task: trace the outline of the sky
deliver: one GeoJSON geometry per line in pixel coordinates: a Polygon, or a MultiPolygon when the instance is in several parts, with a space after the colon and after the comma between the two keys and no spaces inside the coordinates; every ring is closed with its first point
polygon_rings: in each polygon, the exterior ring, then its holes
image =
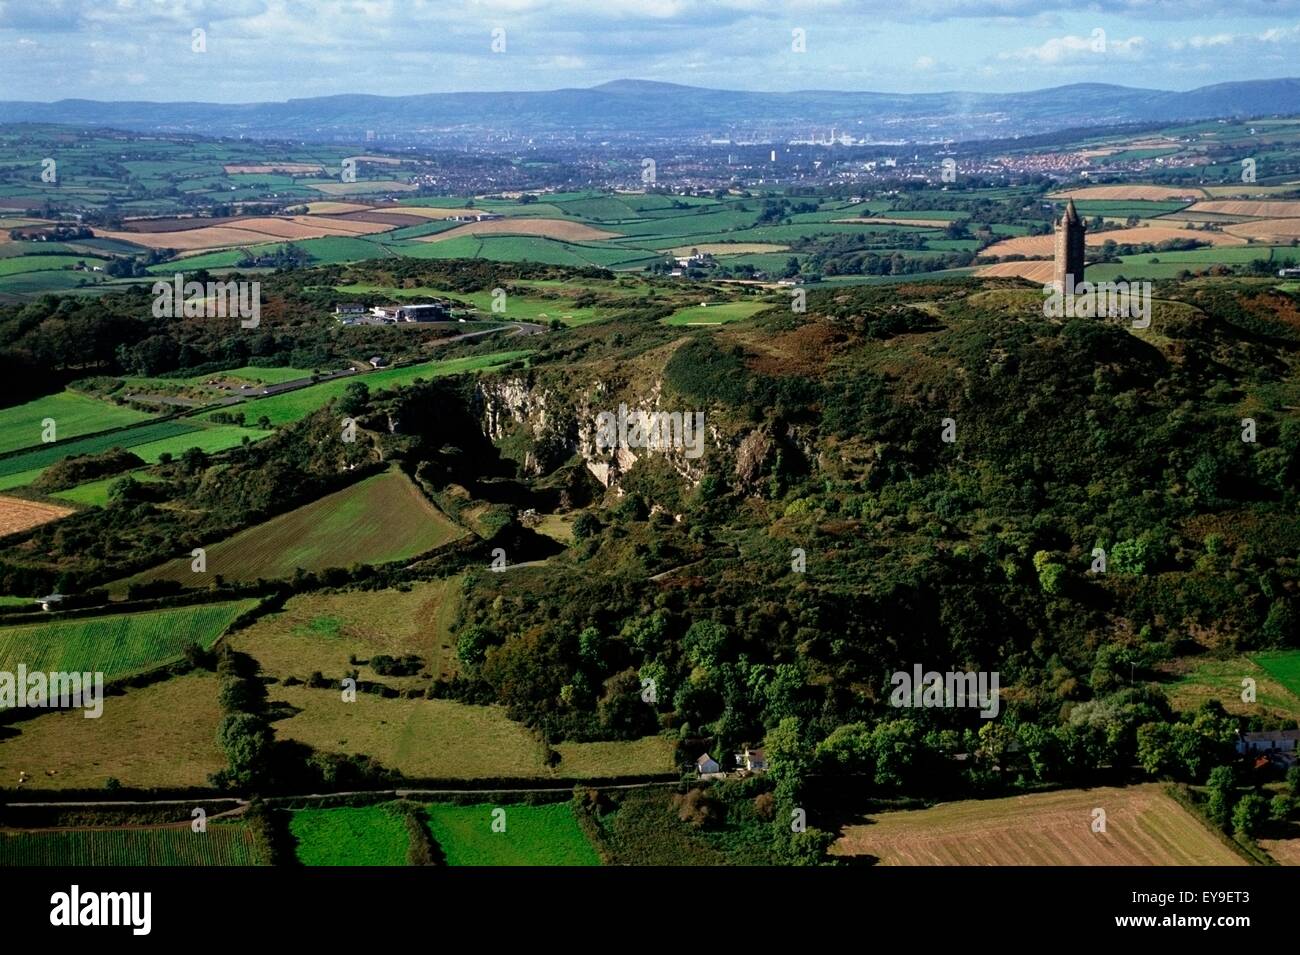
{"type": "Polygon", "coordinates": [[[957,90],[1003,92],[1090,81],[1179,90],[1222,82],[1300,75],[1300,0],[847,0],[320,0],[21,0],[0,0],[0,99],[49,101],[66,99],[250,102],[350,93],[393,95],[472,90],[533,90],[591,86],[625,77],[730,89],[771,90],[827,89],[914,92],[957,90]]]}

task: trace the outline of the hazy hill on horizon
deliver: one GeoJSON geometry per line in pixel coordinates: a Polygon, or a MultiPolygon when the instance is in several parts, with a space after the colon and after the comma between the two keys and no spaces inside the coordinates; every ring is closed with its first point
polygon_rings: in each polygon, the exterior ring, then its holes
{"type": "Polygon", "coordinates": [[[1287,78],[1216,84],[1186,91],[1143,89],[1110,84],[1075,84],[1017,93],[942,92],[909,94],[826,90],[759,92],[711,89],[642,80],[618,80],[593,87],[517,92],[462,92],[393,96],[350,94],[240,104],[69,99],[52,102],[0,101],[0,123],[32,122],[115,127],[138,132],[177,132],[313,139],[355,138],[360,131],[411,138],[482,131],[503,135],[547,135],[623,139],[667,137],[785,136],[814,131],[824,134],[832,126],[860,138],[921,140],[999,138],[1090,126],[1300,114],[1300,78],[1287,78]]]}

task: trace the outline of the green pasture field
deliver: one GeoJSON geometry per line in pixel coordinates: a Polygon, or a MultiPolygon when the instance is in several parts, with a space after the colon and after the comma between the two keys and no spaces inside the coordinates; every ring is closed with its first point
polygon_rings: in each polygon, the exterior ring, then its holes
{"type": "Polygon", "coordinates": [[[12,672],[22,662],[30,671],[101,672],[109,679],[149,669],[179,658],[189,642],[209,649],[234,620],[257,605],[257,600],[251,599],[125,614],[72,618],[0,628],[0,669],[12,672]]]}
{"type": "MultiPolygon", "coordinates": [[[[109,490],[114,483],[127,475],[120,474],[81,484],[69,489],[51,492],[50,497],[86,506],[94,506],[107,507],[109,498],[109,490]]],[[[161,480],[146,470],[140,469],[127,473],[135,480],[144,482],[161,480]]]]}
{"type": "Polygon", "coordinates": [[[663,324],[682,326],[692,325],[723,324],[748,318],[764,310],[774,307],[774,303],[764,302],[740,301],[687,307],[662,320],[663,324]]]}
{"type": "Polygon", "coordinates": [[[490,291],[463,293],[426,287],[404,288],[366,284],[335,286],[335,291],[351,294],[405,298],[451,297],[471,305],[483,313],[485,318],[546,323],[549,319],[558,318],[568,326],[587,324],[610,316],[601,313],[598,307],[573,308],[563,299],[534,298],[522,295],[507,295],[505,313],[492,313],[493,296],[490,291]]]}
{"type": "Polygon", "coordinates": [[[316,670],[330,678],[358,669],[361,678],[403,688],[427,685],[428,678],[451,678],[459,667],[450,630],[461,600],[461,577],[413,583],[406,589],[301,594],[289,599],[281,610],[262,617],[230,638],[231,646],[255,658],[264,674],[282,681],[291,677],[305,681],[316,670]],[[419,656],[429,677],[381,675],[370,667],[370,660],[379,653],[394,657],[419,656]]]}
{"type": "MultiPolygon", "coordinates": [[[[544,746],[526,727],[509,719],[503,707],[472,705],[444,699],[390,698],[360,692],[354,702],[344,702],[336,689],[318,689],[280,683],[268,688],[272,703],[289,705],[293,715],[276,723],[277,738],[301,742],[321,752],[367,755],[409,779],[453,780],[498,779],[610,778],[632,775],[671,775],[673,771],[673,741],[659,737],[628,741],[557,744],[561,762],[549,767],[544,746]]],[[[287,660],[288,649],[277,647],[267,630],[258,627],[258,634],[235,636],[236,642],[278,674],[290,670],[301,679],[305,664],[287,660]]],[[[347,671],[331,663],[341,642],[322,637],[322,647],[309,649],[310,659],[318,660],[327,679],[341,679],[347,671]]],[[[413,678],[377,677],[379,682],[398,688],[417,683],[413,678]]],[[[287,648],[302,644],[302,640],[287,641],[287,648]]],[[[323,617],[319,625],[328,626],[331,621],[323,617]]]]}
{"type": "MultiPolygon", "coordinates": [[[[101,265],[107,260],[99,257],[67,255],[29,255],[18,257],[0,258],[0,277],[22,273],[61,270],[75,265],[80,262],[88,266],[101,265]]],[[[83,273],[75,273],[80,277],[88,277],[83,273]]]]}
{"type": "Polygon", "coordinates": [[[1281,677],[1300,660],[1300,652],[1283,651],[1222,659],[1208,658],[1192,660],[1168,686],[1167,694],[1174,708],[1187,713],[1193,712],[1210,699],[1219,701],[1228,712],[1238,715],[1254,715],[1261,712],[1283,718],[1300,719],[1300,685],[1293,681],[1289,686],[1281,677]],[[1256,680],[1256,703],[1245,703],[1241,700],[1242,680],[1247,677],[1256,680]]]}
{"type": "Polygon", "coordinates": [[[259,856],[251,831],[241,822],[213,821],[202,835],[194,833],[187,822],[179,826],[120,829],[95,829],[13,832],[0,834],[0,866],[65,866],[88,867],[139,866],[246,866],[267,864],[259,856]]]}
{"type": "Polygon", "coordinates": [[[467,806],[432,804],[425,811],[430,832],[450,866],[595,866],[600,864],[599,856],[581,830],[568,802],[543,805],[514,804],[498,807],[489,803],[467,806]],[[494,808],[504,811],[505,831],[493,831],[494,808]]]}
{"type": "Polygon", "coordinates": [[[297,810],[291,814],[289,829],[296,842],[295,852],[299,862],[308,866],[401,866],[406,864],[409,840],[403,819],[380,806],[297,810]]]}
{"type": "MultiPolygon", "coordinates": [[[[529,351],[517,350],[463,358],[442,360],[382,370],[346,378],[337,379],[278,395],[257,399],[235,406],[253,421],[265,416],[276,426],[292,423],[308,415],[333,399],[342,396],[352,381],[364,381],[372,394],[379,390],[410,384],[417,378],[432,378],[486,370],[525,357],[529,351]]],[[[208,419],[216,412],[206,412],[201,418],[208,419]]],[[[4,472],[0,462],[0,475],[4,472]]]]}
{"type": "Polygon", "coordinates": [[[492,235],[484,236],[467,235],[434,243],[414,241],[393,244],[389,249],[406,257],[425,259],[481,258],[502,262],[529,262],[576,267],[612,267],[661,259],[649,250],[631,249],[606,242],[585,244],[537,236],[492,235]]]}
{"type": "Polygon", "coordinates": [[[181,380],[189,385],[200,385],[207,381],[214,379],[262,384],[277,384],[311,377],[313,371],[309,369],[267,366],[243,366],[238,368],[212,373],[192,376],[181,380]]]}
{"type": "Polygon", "coordinates": [[[157,464],[164,453],[177,457],[195,446],[212,455],[241,444],[245,438],[255,441],[268,437],[271,432],[231,425],[218,425],[201,422],[172,429],[162,429],[162,425],[182,425],[178,420],[145,425],[105,436],[78,440],[61,447],[57,445],[5,459],[0,459],[0,490],[24,486],[31,483],[51,464],[73,454],[99,453],[114,447],[125,447],[149,464],[157,464]]]}
{"type": "Polygon", "coordinates": [[[65,391],[0,410],[0,453],[42,444],[43,420],[49,418],[55,421],[55,438],[59,440],[132,424],[147,420],[150,415],[75,392],[65,391]]]}
{"type": "Polygon", "coordinates": [[[228,764],[217,743],[217,733],[222,714],[218,699],[218,679],[214,673],[197,670],[107,697],[99,719],[87,719],[81,710],[50,711],[12,725],[18,734],[0,740],[0,789],[13,790],[20,770],[29,774],[23,789],[44,791],[102,789],[110,778],[130,788],[207,788],[210,775],[228,764]]]}
{"type": "Polygon", "coordinates": [[[207,575],[194,575],[188,554],[114,585],[120,589],[133,581],[173,580],[188,586],[200,586],[218,575],[228,580],[276,579],[291,576],[298,567],[311,572],[361,563],[382,564],[411,558],[458,538],[464,533],[424,499],[420,491],[399,471],[386,471],[206,547],[207,575]]]}
{"type": "Polygon", "coordinates": [[[1269,651],[1251,654],[1249,658],[1267,672],[1300,700],[1300,651],[1291,650],[1289,651],[1269,651]]]}
{"type": "Polygon", "coordinates": [[[23,272],[0,277],[0,293],[26,296],[68,292],[83,286],[95,286],[103,284],[102,273],[93,277],[89,273],[66,270],[50,270],[46,271],[23,272]]]}

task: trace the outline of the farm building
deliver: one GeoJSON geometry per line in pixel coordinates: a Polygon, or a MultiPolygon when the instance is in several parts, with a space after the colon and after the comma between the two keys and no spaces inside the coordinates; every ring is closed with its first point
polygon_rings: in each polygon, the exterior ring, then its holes
{"type": "Polygon", "coordinates": [[[1300,729],[1240,733],[1236,745],[1237,751],[1242,754],[1275,752],[1294,753],[1297,747],[1297,742],[1300,738],[1300,729]]]}
{"type": "Polygon", "coordinates": [[[766,771],[768,767],[763,749],[752,749],[747,747],[740,753],[734,754],[738,768],[751,773],[757,773],[766,771]]]}
{"type": "Polygon", "coordinates": [[[337,315],[356,315],[365,314],[367,310],[366,305],[351,303],[336,305],[334,312],[337,315]]]}
{"type": "Polygon", "coordinates": [[[707,752],[696,759],[696,766],[699,777],[704,778],[721,775],[721,767],[707,752]]]}

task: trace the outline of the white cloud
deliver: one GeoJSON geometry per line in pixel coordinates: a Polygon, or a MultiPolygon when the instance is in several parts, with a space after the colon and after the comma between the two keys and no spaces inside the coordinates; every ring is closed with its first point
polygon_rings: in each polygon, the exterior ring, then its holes
{"type": "Polygon", "coordinates": [[[1051,38],[1037,46],[1024,47],[1017,50],[998,53],[998,59],[1053,64],[1075,62],[1102,56],[1129,58],[1140,56],[1146,45],[1146,40],[1138,35],[1122,39],[1109,39],[1102,28],[1097,28],[1089,36],[1069,35],[1051,38]]]}

